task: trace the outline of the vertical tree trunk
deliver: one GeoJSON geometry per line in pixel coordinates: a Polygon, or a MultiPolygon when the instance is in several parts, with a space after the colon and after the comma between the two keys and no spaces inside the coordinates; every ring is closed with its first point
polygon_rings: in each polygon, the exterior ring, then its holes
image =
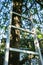
{"type": "MultiPolygon", "coordinates": [[[[10,46],[14,48],[19,48],[20,35],[20,31],[16,29],[11,28],[11,39],[10,46]]],[[[9,65],[19,65],[19,52],[10,52],[10,53],[9,57],[10,55],[9,61],[9,65]]],[[[23,0],[13,0],[13,11],[17,12],[17,13],[21,14],[22,1],[23,0]]],[[[18,16],[13,14],[12,17],[12,25],[15,25],[16,27],[20,27],[20,21],[21,17],[18,16]]]]}

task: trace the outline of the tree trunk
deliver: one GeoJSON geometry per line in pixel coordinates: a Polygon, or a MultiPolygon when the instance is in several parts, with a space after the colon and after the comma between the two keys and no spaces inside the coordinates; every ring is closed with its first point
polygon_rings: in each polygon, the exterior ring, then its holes
{"type": "MultiPolygon", "coordinates": [[[[16,29],[12,28],[11,29],[11,39],[10,46],[14,48],[19,48],[19,45],[20,41],[19,43],[20,39],[20,31],[16,29]]],[[[9,57],[10,55],[9,61],[9,65],[19,65],[19,52],[10,52],[10,53],[9,57]]],[[[17,12],[17,13],[21,14],[22,1],[23,0],[13,0],[13,11],[17,12]]],[[[20,20],[22,18],[14,14],[12,16],[12,25],[15,25],[16,27],[20,27],[20,20]]]]}

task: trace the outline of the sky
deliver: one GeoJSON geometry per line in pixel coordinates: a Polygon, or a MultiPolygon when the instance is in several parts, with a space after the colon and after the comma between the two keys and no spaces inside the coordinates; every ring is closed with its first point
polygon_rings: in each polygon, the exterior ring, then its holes
{"type": "Polygon", "coordinates": [[[5,38],[6,38],[6,34],[5,27],[2,26],[6,26],[7,27],[8,26],[10,22],[9,23],[10,19],[10,12],[12,5],[12,1],[10,0],[0,0],[0,39],[5,38]]]}
{"type": "MultiPolygon", "coordinates": [[[[0,32],[1,30],[0,35],[0,39],[1,39],[6,36],[6,34],[5,27],[2,26],[5,26],[7,27],[9,25],[10,17],[10,13],[12,5],[12,0],[0,0],[0,32]],[[3,32],[4,32],[4,33],[3,34],[3,32]]],[[[40,5],[38,4],[36,5],[37,7],[38,12],[40,19],[40,20],[39,19],[37,15],[38,14],[34,14],[33,17],[34,20],[35,18],[37,22],[38,20],[38,24],[35,24],[36,27],[39,26],[41,27],[41,32],[43,35],[43,8],[41,11],[40,9],[40,5]],[[39,22],[41,19],[42,23],[40,26],[40,22],[39,22]],[[41,14],[42,14],[42,15],[41,16],[41,14]]],[[[25,14],[27,13],[24,13],[26,9],[25,6],[22,6],[22,14],[23,16],[27,16],[28,17],[29,15],[30,17],[29,12],[28,10],[27,15],[25,14]]],[[[22,19],[21,19],[23,26],[26,28],[28,28],[30,27],[24,22],[28,20],[22,19]],[[27,26],[28,26],[28,27],[27,27],[27,26]]],[[[31,3],[29,3],[29,0],[27,2],[27,7],[28,9],[31,5],[31,3]]],[[[31,13],[35,13],[34,12],[33,8],[30,10],[31,13]]],[[[25,5],[25,2],[23,2],[23,5],[25,5]]],[[[35,9],[35,5],[33,6],[35,9]]],[[[25,0],[25,1],[26,1],[27,0],[25,0]]]]}

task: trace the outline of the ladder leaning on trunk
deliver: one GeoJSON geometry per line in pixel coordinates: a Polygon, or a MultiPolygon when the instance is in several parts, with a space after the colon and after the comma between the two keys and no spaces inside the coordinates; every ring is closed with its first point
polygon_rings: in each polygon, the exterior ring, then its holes
{"type": "Polygon", "coordinates": [[[19,14],[15,12],[10,12],[11,16],[10,21],[10,23],[8,27],[8,32],[6,42],[6,47],[5,54],[4,65],[8,65],[9,57],[9,51],[13,51],[26,53],[29,54],[38,55],[40,59],[41,63],[41,65],[43,65],[41,52],[39,45],[39,44],[35,30],[35,28],[33,28],[33,32],[26,29],[16,27],[16,26],[11,25],[12,19],[12,13],[24,18],[29,19],[30,21],[30,19],[19,14]],[[34,43],[36,52],[23,50],[18,49],[14,48],[11,48],[10,45],[10,39],[11,27],[16,29],[24,31],[30,33],[34,35],[34,43]]]}

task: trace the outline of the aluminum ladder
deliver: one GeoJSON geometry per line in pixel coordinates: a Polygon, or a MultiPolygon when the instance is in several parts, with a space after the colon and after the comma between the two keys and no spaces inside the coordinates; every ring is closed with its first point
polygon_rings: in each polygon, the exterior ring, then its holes
{"type": "Polygon", "coordinates": [[[5,54],[4,65],[8,65],[9,59],[9,51],[13,51],[26,53],[29,54],[38,55],[40,59],[41,63],[41,65],[43,65],[42,57],[40,48],[39,44],[35,30],[36,29],[32,29],[35,31],[30,31],[26,29],[16,27],[16,26],[11,25],[12,19],[12,13],[24,18],[30,20],[30,19],[19,14],[15,12],[12,12],[11,10],[10,15],[11,13],[10,24],[8,27],[8,33],[6,41],[6,47],[5,54]],[[15,29],[21,30],[32,34],[34,35],[34,43],[36,52],[23,50],[18,49],[14,48],[11,48],[10,45],[10,39],[11,27],[15,29]],[[37,52],[37,50],[38,50],[38,51],[37,52]]]}

